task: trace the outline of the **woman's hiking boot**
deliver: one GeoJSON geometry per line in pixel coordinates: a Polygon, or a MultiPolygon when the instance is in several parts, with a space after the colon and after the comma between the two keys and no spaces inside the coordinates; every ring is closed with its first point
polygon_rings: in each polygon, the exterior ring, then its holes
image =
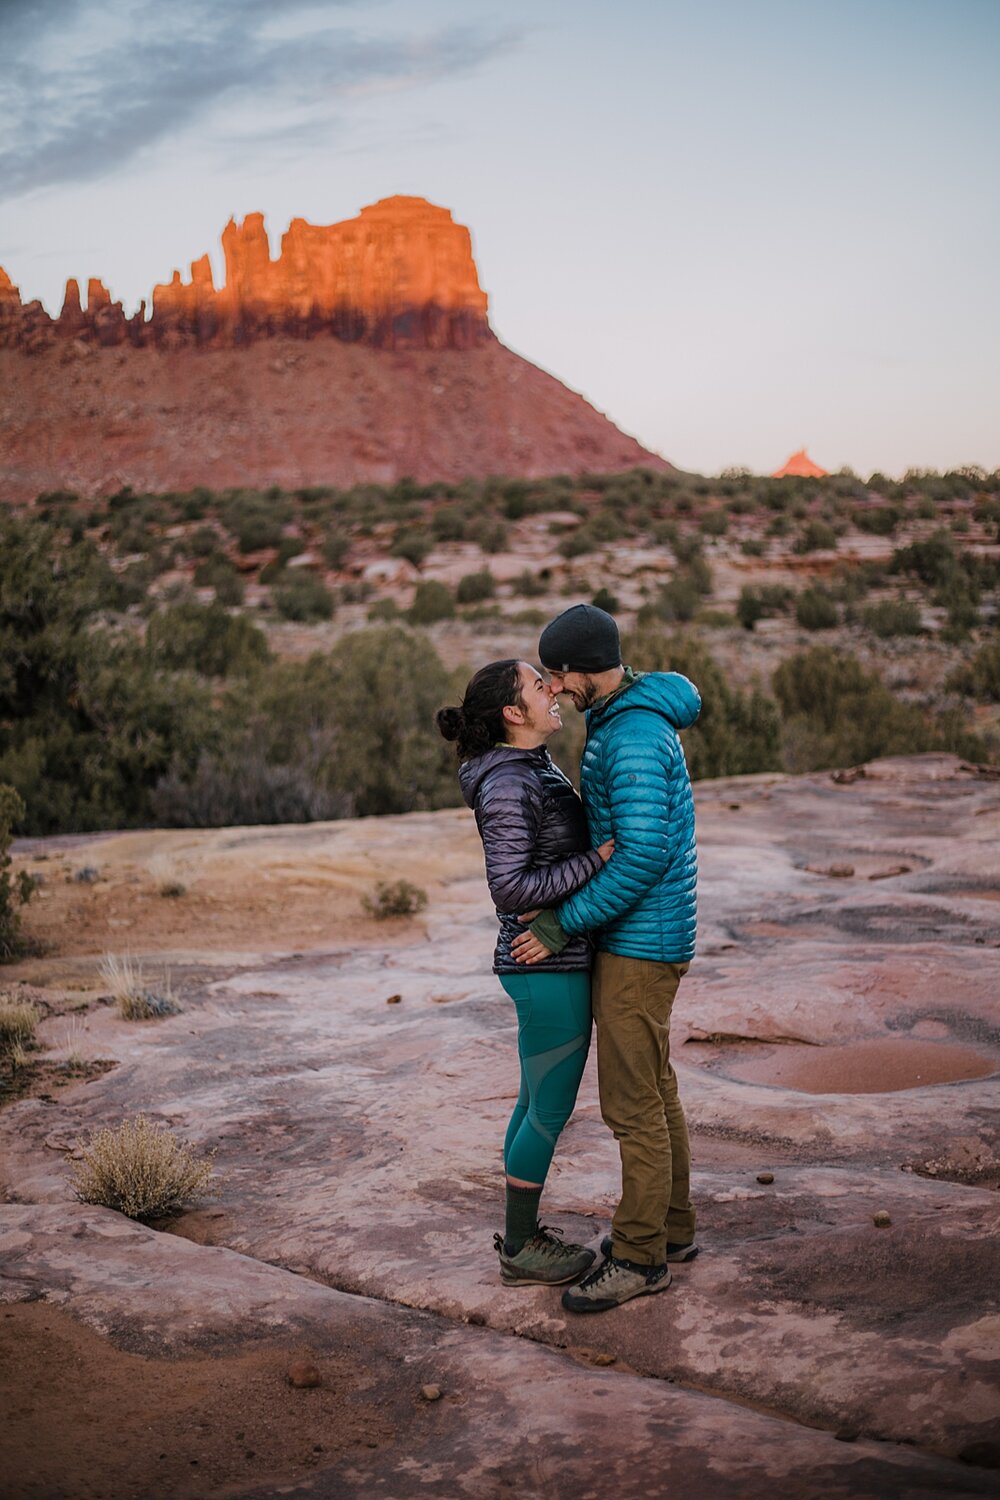
{"type": "Polygon", "coordinates": [[[568,1310],[581,1313],[609,1310],[639,1296],[655,1293],[666,1289],[671,1283],[671,1272],[668,1265],[650,1266],[622,1260],[608,1255],[599,1268],[585,1277],[578,1286],[563,1292],[562,1305],[568,1310]]]}
{"type": "Polygon", "coordinates": [[[572,1281],[588,1270],[597,1257],[594,1251],[578,1244],[561,1242],[561,1231],[538,1226],[535,1234],[514,1255],[507,1252],[503,1236],[499,1234],[494,1235],[494,1247],[499,1255],[501,1280],[507,1285],[559,1285],[572,1281]]]}
{"type": "MultiPolygon", "coordinates": [[[[667,1243],[665,1258],[667,1263],[676,1264],[689,1262],[699,1254],[699,1247],[695,1242],[684,1244],[667,1243]]],[[[608,1235],[601,1241],[600,1250],[602,1255],[606,1257],[613,1254],[613,1241],[612,1236],[608,1235]]]]}

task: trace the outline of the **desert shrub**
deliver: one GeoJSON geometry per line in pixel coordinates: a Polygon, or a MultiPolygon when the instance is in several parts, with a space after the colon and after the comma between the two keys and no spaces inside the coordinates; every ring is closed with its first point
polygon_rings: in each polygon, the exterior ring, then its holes
{"type": "Polygon", "coordinates": [[[881,638],[920,634],[922,629],[919,605],[913,600],[905,598],[878,601],[861,612],[861,621],[865,628],[881,638]]]}
{"type": "Polygon", "coordinates": [[[203,558],[218,554],[220,549],[220,537],[213,527],[206,525],[201,525],[188,537],[187,546],[188,550],[192,556],[203,558]]]}
{"type": "Polygon", "coordinates": [[[351,547],[351,536],[342,532],[330,532],[324,538],[322,544],[322,554],[327,566],[336,571],[341,569],[351,547]]]}
{"type": "Polygon", "coordinates": [[[943,587],[953,580],[962,567],[950,535],[946,530],[939,529],[929,537],[893,551],[892,571],[917,577],[924,584],[934,588],[943,587]]]}
{"type": "Polygon", "coordinates": [[[424,580],[417,585],[414,600],[406,615],[411,624],[423,625],[455,617],[455,608],[454,599],[450,590],[445,584],[437,580],[424,580]]]}
{"type": "Polygon", "coordinates": [[[296,568],[285,571],[279,583],[275,584],[272,592],[275,605],[283,619],[298,622],[309,622],[332,619],[335,607],[333,596],[320,578],[305,568],[296,568]]]}
{"type": "Polygon", "coordinates": [[[14,787],[0,783],[0,963],[16,957],[22,950],[21,912],[34,892],[35,884],[30,875],[23,871],[16,878],[12,875],[10,849],[15,826],[24,820],[26,807],[14,787]]]}
{"type": "Polygon", "coordinates": [[[646,606],[643,611],[644,619],[650,613],[668,623],[677,622],[688,622],[694,619],[701,605],[701,593],[696,584],[689,574],[680,573],[662,587],[656,600],[652,606],[646,606]]]}
{"type": "Polygon", "coordinates": [[[485,569],[478,572],[464,575],[458,582],[455,597],[459,604],[474,603],[493,598],[496,592],[496,581],[491,573],[485,569]]]}
{"type": "Polygon", "coordinates": [[[692,779],[743,774],[780,769],[780,724],[776,703],[757,687],[745,694],[731,687],[717,662],[702,643],[693,637],[666,634],[645,628],[626,638],[626,659],[638,670],[679,671],[694,682],[702,697],[702,707],[698,722],[682,734],[692,779]]]}
{"type": "Polygon", "coordinates": [[[7,1056],[30,1045],[42,1015],[33,1004],[15,1002],[6,998],[0,998],[0,1057],[7,1056]]]}
{"type": "Polygon", "coordinates": [[[172,767],[159,781],[150,798],[152,816],[161,827],[217,827],[308,822],[348,816],[353,808],[348,798],[320,784],[320,763],[325,752],[325,742],[320,736],[267,752],[256,740],[258,735],[275,736],[276,725],[248,728],[238,721],[224,749],[202,755],[191,772],[172,767]],[[267,753],[288,755],[290,763],[269,761],[267,753]]]}
{"type": "Polygon", "coordinates": [[[981,702],[1000,703],[1000,639],[994,639],[983,643],[971,659],[956,670],[950,677],[947,684],[950,690],[964,694],[981,702]]]}
{"type": "Polygon", "coordinates": [[[806,524],[795,539],[793,550],[798,554],[805,554],[821,550],[831,550],[836,548],[837,540],[836,533],[827,523],[814,518],[806,524]]]}
{"type": "Polygon", "coordinates": [[[803,628],[811,631],[832,628],[838,624],[838,613],[836,605],[828,593],[818,588],[810,588],[801,592],[795,602],[795,615],[797,623],[803,628]]]}
{"type": "Polygon", "coordinates": [[[484,517],[470,528],[469,537],[485,554],[494,555],[503,551],[508,543],[509,531],[505,525],[488,517],[484,517]]]}
{"type": "Polygon", "coordinates": [[[367,619],[372,622],[386,622],[398,619],[401,613],[398,605],[394,599],[390,597],[377,600],[367,611],[367,619]]]}
{"type": "Polygon", "coordinates": [[[428,899],[427,892],[403,878],[393,882],[378,881],[374,892],[362,898],[362,905],[366,913],[378,920],[411,917],[426,907],[428,899]]]}
{"type": "Polygon", "coordinates": [[[792,591],[784,585],[745,586],[741,589],[736,608],[736,616],[745,629],[752,630],[758,620],[784,613],[788,608],[793,597],[792,591]]]}
{"type": "Polygon", "coordinates": [[[858,764],[880,756],[917,753],[929,750],[948,750],[983,759],[983,744],[970,734],[957,716],[939,716],[935,721],[916,705],[898,699],[875,672],[866,672],[856,658],[822,645],[786,659],[777,669],[772,683],[782,712],[784,757],[787,769],[796,772],[858,764]]]}
{"type": "Polygon", "coordinates": [[[242,577],[232,563],[226,558],[220,555],[212,555],[203,560],[195,569],[193,581],[197,587],[209,587],[214,590],[217,603],[229,607],[237,606],[242,603],[245,595],[245,588],[242,577]]]}
{"type": "Polygon", "coordinates": [[[746,556],[759,558],[763,556],[766,550],[766,544],[764,540],[759,538],[747,538],[740,543],[740,549],[742,554],[746,556]]]}
{"type": "Polygon", "coordinates": [[[726,510],[717,508],[705,512],[698,523],[703,535],[717,537],[725,535],[728,529],[729,520],[726,510]]]}
{"type": "Polygon", "coordinates": [[[858,529],[868,533],[883,536],[893,535],[902,517],[902,513],[897,506],[866,505],[855,508],[852,514],[853,522],[858,529]]]}
{"type": "Polygon", "coordinates": [[[615,614],[619,607],[619,600],[607,587],[602,587],[593,595],[592,604],[610,614],[615,614]]]}
{"type": "Polygon", "coordinates": [[[390,551],[392,555],[404,558],[418,568],[431,550],[431,539],[424,528],[405,527],[398,530],[393,540],[390,551]]]}
{"type": "Polygon", "coordinates": [[[159,821],[176,826],[217,826],[234,823],[293,822],[319,818],[373,815],[452,805],[459,799],[451,753],[434,726],[434,712],[455,690],[428,640],[396,626],[364,629],[344,636],[328,654],[316,654],[304,663],[275,662],[228,694],[221,711],[227,730],[222,745],[203,755],[194,771],[172,770],[160,783],[152,800],[159,821]]]}
{"type": "Polygon", "coordinates": [[[292,512],[289,502],[278,492],[265,495],[255,492],[237,492],[228,499],[222,510],[222,519],[228,530],[235,536],[240,552],[244,555],[281,545],[284,526],[291,520],[292,512]]]}
{"type": "Polygon", "coordinates": [[[161,1218],[179,1211],[190,1200],[211,1193],[212,1155],[198,1159],[190,1147],[177,1139],[164,1125],[151,1122],[141,1114],[134,1119],[124,1121],[117,1129],[105,1128],[91,1135],[87,1141],[76,1142],[82,1157],[74,1171],[73,1186],[79,1201],[108,1207],[136,1220],[161,1218]]]}
{"type": "Polygon", "coordinates": [[[157,665],[168,670],[190,669],[210,677],[222,677],[247,671],[271,657],[264,634],[248,620],[240,616],[231,616],[218,602],[205,606],[189,601],[163,610],[152,617],[147,630],[146,647],[157,665]]]}
{"type": "Polygon", "coordinates": [[[542,596],[548,592],[550,585],[546,580],[526,569],[514,579],[512,587],[515,595],[529,598],[542,596]]]}
{"type": "Polygon", "coordinates": [[[168,983],[154,989],[147,981],[140,962],[128,954],[121,956],[106,954],[99,967],[100,976],[109,989],[123,1019],[132,1021],[155,1019],[178,1013],[180,1008],[173,996],[168,983]]]}
{"type": "Polygon", "coordinates": [[[431,530],[435,541],[444,543],[462,541],[467,535],[468,521],[464,512],[459,506],[449,505],[436,510],[431,518],[431,530]]]}

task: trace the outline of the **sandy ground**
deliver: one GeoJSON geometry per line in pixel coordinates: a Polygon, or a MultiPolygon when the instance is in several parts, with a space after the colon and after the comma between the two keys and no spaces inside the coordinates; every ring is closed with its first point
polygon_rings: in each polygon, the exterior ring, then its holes
{"type": "MultiPolygon", "coordinates": [[[[674,1051],[692,1133],[701,1253],[665,1294],[588,1321],[563,1313],[555,1291],[501,1288],[489,1244],[499,1216],[498,1144],[515,1089],[512,1017],[487,967],[493,929],[473,823],[464,811],[301,827],[126,835],[25,845],[17,861],[46,877],[29,925],[49,951],[4,972],[6,990],[45,1009],[36,1085],[0,1112],[0,1379],[9,1420],[3,1462],[10,1496],[574,1496],[661,1496],[694,1486],[707,1495],[990,1495],[1000,1459],[1000,1149],[997,1132],[1000,1055],[1000,793],[995,782],[945,756],[873,764],[860,779],[758,777],[698,787],[702,923],[699,951],[674,1013],[674,1051]],[[75,1202],[69,1178],[79,1136],[142,1110],[217,1157],[219,1195],[152,1229],[75,1202]],[[104,952],[138,955],[155,985],[169,980],[183,1009],[162,1022],[128,1023],[118,1017],[98,970],[104,952]],[[360,904],[376,880],[404,877],[428,890],[428,909],[412,921],[374,923],[360,904]],[[321,1372],[317,1389],[290,1388],[286,1370],[305,1357],[321,1372]]],[[[596,1245],[615,1202],[617,1154],[598,1112],[593,1058],[546,1190],[546,1217],[596,1245]]]]}

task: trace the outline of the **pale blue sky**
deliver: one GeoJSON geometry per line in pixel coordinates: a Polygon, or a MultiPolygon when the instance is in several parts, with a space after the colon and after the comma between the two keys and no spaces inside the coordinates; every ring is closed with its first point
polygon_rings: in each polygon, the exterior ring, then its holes
{"type": "Polygon", "coordinates": [[[1000,465],[1000,171],[1000,0],[621,0],[616,6],[583,0],[365,0],[172,0],[0,0],[0,261],[28,297],[58,310],[66,277],[99,275],[128,307],[206,250],[219,266],[218,238],[229,215],[264,211],[275,247],[291,216],[332,223],[393,192],[420,194],[448,207],[470,227],[495,330],[504,341],[582,392],[626,430],[683,467],[711,471],[739,463],[766,472],[803,444],[823,466],[900,472],[911,466],[1000,465]]]}

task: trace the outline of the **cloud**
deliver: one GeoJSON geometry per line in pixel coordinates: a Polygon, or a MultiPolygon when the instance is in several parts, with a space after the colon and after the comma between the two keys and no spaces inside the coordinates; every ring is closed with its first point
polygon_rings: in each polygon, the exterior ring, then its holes
{"type": "Polygon", "coordinates": [[[226,111],[239,118],[252,107],[253,123],[238,130],[245,145],[285,137],[296,128],[288,114],[333,122],[357,96],[378,88],[410,86],[468,72],[512,47],[514,33],[464,24],[406,36],[359,31],[348,24],[353,0],[282,0],[170,0],[59,0],[5,0],[0,9],[0,53],[5,63],[0,91],[0,200],[42,187],[100,178],[190,127],[210,122],[219,128],[209,140],[226,135],[226,111]]]}

